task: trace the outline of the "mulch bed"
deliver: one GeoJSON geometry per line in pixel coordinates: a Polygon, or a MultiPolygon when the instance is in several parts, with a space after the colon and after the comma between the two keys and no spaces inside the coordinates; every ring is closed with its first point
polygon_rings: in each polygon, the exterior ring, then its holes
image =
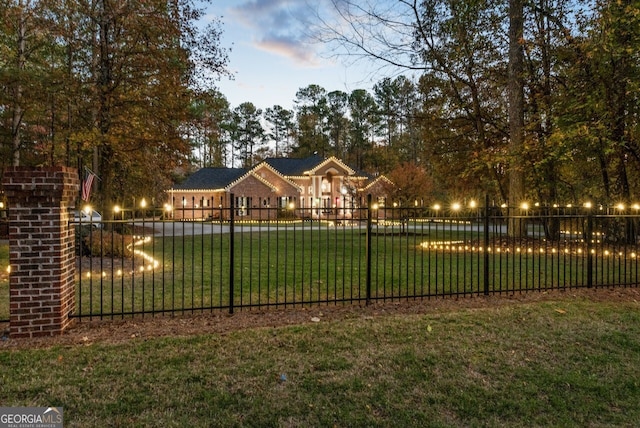
{"type": "MultiPolygon", "coordinates": [[[[358,318],[362,318],[374,320],[378,317],[405,314],[420,314],[453,312],[463,309],[479,309],[509,305],[518,305],[544,301],[561,303],[565,301],[578,300],[617,302],[629,302],[637,304],[640,310],[640,288],[605,288],[589,289],[585,288],[544,292],[537,292],[455,298],[443,298],[409,301],[374,303],[368,306],[346,305],[303,307],[279,309],[243,310],[232,314],[222,311],[202,314],[178,316],[151,316],[110,320],[76,322],[61,336],[29,339],[11,339],[5,334],[0,342],[0,350],[37,348],[85,346],[96,343],[109,344],[117,344],[135,340],[145,340],[161,337],[182,337],[203,334],[227,334],[234,331],[256,328],[270,328],[311,323],[337,321],[358,318]]],[[[0,324],[0,332],[9,326],[0,324]]]]}

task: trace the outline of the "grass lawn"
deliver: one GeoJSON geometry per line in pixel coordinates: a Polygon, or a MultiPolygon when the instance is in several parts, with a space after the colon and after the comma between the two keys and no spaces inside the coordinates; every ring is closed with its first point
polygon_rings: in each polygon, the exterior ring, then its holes
{"type": "MultiPolygon", "coordinates": [[[[0,343],[0,403],[5,406],[64,406],[66,427],[137,426],[436,426],[567,426],[640,426],[640,305],[632,298],[597,302],[581,294],[558,293],[547,299],[463,308],[453,302],[443,308],[429,307],[421,314],[393,313],[369,316],[356,312],[352,316],[284,327],[259,327],[182,337],[126,337],[117,342],[55,345],[37,349],[12,349],[12,341],[0,343]]],[[[590,293],[612,294],[616,291],[599,290],[590,293]]]]}

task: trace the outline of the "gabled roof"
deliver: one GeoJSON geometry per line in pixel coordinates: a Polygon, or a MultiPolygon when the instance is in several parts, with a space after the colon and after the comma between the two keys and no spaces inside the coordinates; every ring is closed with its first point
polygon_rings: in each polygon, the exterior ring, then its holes
{"type": "Polygon", "coordinates": [[[310,171],[326,160],[318,155],[313,155],[306,158],[268,158],[263,161],[284,176],[300,176],[305,175],[305,172],[310,171]]]}
{"type": "Polygon", "coordinates": [[[265,160],[266,161],[264,161],[257,165],[252,169],[252,173],[257,174],[256,170],[257,171],[261,168],[263,167],[269,170],[279,177],[284,181],[296,188],[296,189],[301,190],[300,186],[296,183],[288,178],[279,171],[277,170],[265,160]]]}
{"type": "Polygon", "coordinates": [[[313,173],[315,172],[322,167],[332,162],[334,162],[338,164],[343,168],[352,176],[355,172],[352,168],[345,164],[334,156],[332,156],[329,158],[320,160],[322,161],[308,170],[304,172],[309,173],[313,173]]]}
{"type": "Polygon", "coordinates": [[[263,178],[259,176],[253,171],[246,172],[248,173],[242,175],[232,182],[228,184],[225,188],[226,191],[230,191],[232,187],[239,183],[243,180],[251,176],[255,178],[273,191],[278,189],[271,183],[263,178]]]}
{"type": "Polygon", "coordinates": [[[247,173],[247,170],[243,168],[223,168],[202,168],[191,175],[182,183],[173,187],[173,190],[201,190],[222,189],[238,179],[247,173]]]}
{"type": "Polygon", "coordinates": [[[377,183],[381,181],[383,181],[391,185],[394,185],[394,183],[384,175],[380,175],[374,178],[370,178],[371,181],[362,189],[363,191],[368,189],[370,188],[377,183]]]}

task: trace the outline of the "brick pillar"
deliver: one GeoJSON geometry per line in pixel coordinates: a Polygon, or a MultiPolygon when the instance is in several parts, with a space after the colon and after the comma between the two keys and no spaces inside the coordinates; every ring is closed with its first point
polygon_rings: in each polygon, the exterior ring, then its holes
{"type": "Polygon", "coordinates": [[[69,315],[75,308],[75,272],[74,229],[69,227],[70,209],[74,204],[80,187],[77,169],[65,167],[11,167],[6,170],[2,181],[9,203],[9,244],[11,272],[10,277],[10,338],[60,335],[70,323],[69,315]]]}

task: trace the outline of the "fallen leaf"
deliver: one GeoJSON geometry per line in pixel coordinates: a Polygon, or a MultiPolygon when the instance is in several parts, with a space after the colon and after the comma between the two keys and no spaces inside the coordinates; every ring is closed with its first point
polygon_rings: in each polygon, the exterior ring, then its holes
{"type": "Polygon", "coordinates": [[[561,314],[565,314],[566,312],[565,310],[561,309],[555,309],[555,311],[561,314]]]}
{"type": "Polygon", "coordinates": [[[312,317],[311,320],[313,322],[320,322],[320,318],[316,317],[312,317]]]}

